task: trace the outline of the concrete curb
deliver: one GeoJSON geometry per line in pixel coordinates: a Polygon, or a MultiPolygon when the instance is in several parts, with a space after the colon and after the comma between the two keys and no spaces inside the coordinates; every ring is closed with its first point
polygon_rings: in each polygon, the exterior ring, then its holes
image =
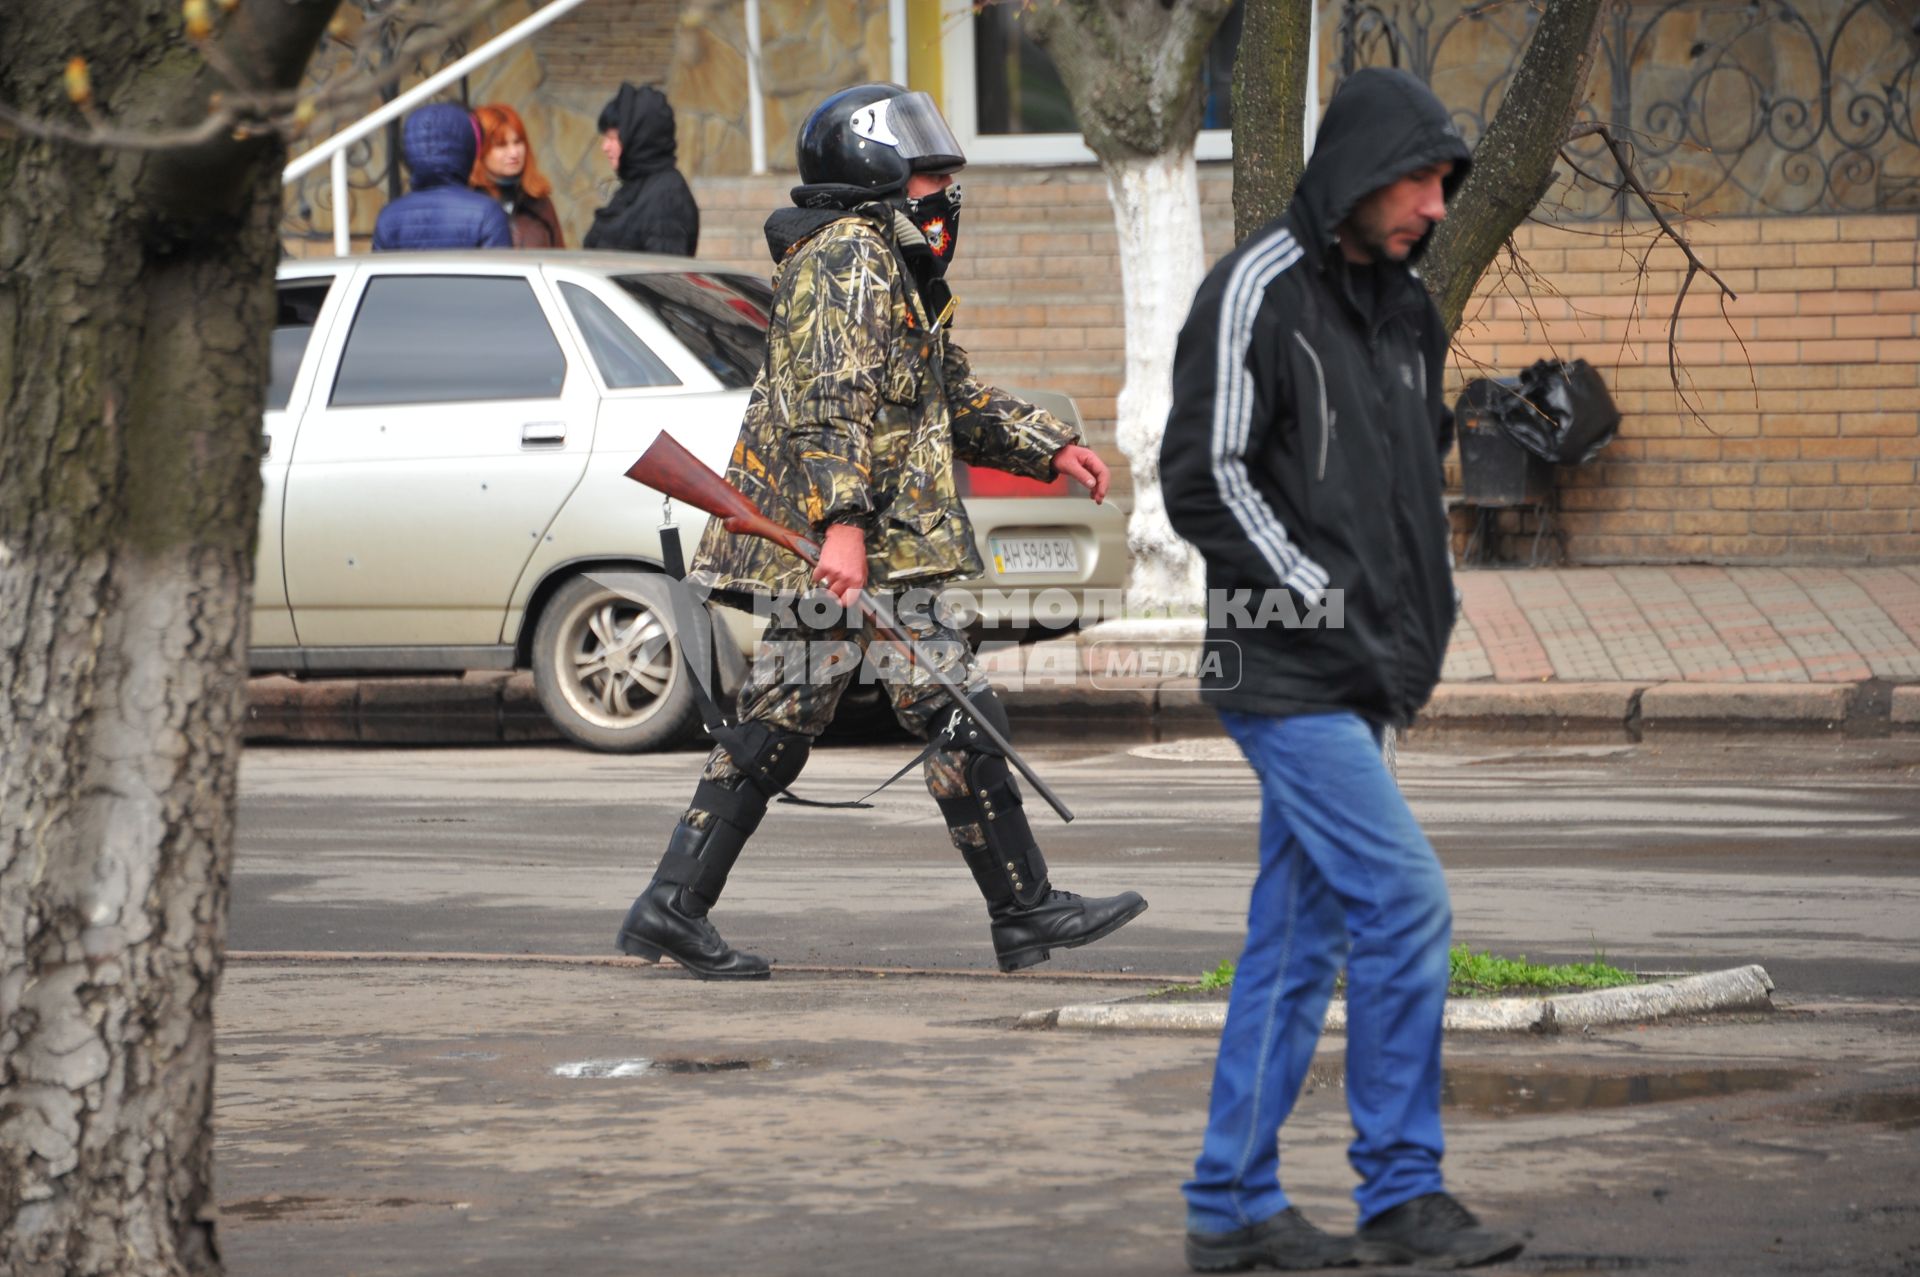
{"type": "MultiPolygon", "coordinates": [[[[1751,965],[1650,984],[1541,998],[1448,999],[1443,1024],[1447,1032],[1527,1032],[1542,1033],[1720,1011],[1770,1010],[1773,984],[1762,966],[1751,965]]],[[[1101,1030],[1219,1032],[1224,1025],[1227,1007],[1222,1003],[1146,1003],[1124,1002],[1061,1007],[1022,1015],[1018,1027],[1101,1030]]],[[[1328,1009],[1325,1029],[1345,1030],[1345,1003],[1336,1000],[1328,1009]]]]}
{"type": "MultiPolygon", "coordinates": [[[[1920,732],[1920,685],[1864,683],[1658,683],[1624,682],[1442,683],[1407,736],[1416,745],[1424,736],[1477,735],[1575,736],[1630,742],[1695,734],[1766,733],[1873,736],[1920,732]]],[[[248,741],[442,745],[561,740],[535,700],[529,674],[295,680],[276,676],[251,679],[246,734],[248,741]]],[[[1220,733],[1217,715],[1201,698],[1196,678],[1173,676],[1102,677],[1054,660],[1046,676],[1026,677],[1002,658],[987,664],[1016,728],[1034,739],[1079,738],[1091,730],[1117,738],[1162,739],[1220,733]]]]}

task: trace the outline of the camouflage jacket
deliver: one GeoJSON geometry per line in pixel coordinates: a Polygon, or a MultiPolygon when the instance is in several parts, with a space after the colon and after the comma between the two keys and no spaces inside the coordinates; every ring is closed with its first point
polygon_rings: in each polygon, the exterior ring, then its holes
{"type": "MultiPolygon", "coordinates": [[[[931,326],[917,288],[887,236],[919,232],[881,206],[871,205],[855,213],[810,214],[818,223],[778,258],[766,361],[756,381],[725,477],[772,518],[821,539],[832,523],[853,523],[865,527],[870,586],[926,584],[984,574],[970,524],[955,491],[954,458],[1034,478],[1051,478],[1051,456],[1079,434],[1046,412],[975,380],[964,352],[931,326]]],[[[807,592],[812,572],[799,558],[761,538],[730,534],[713,519],[699,545],[689,580],[721,594],[807,592]]]]}

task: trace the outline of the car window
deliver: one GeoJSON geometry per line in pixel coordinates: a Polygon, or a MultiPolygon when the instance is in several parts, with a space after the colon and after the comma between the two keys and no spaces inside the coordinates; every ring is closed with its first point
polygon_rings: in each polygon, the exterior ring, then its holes
{"type": "Polygon", "coordinates": [[[759,292],[748,286],[758,283],[749,276],[687,272],[621,276],[614,281],[641,302],[725,386],[738,389],[751,385],[764,362],[770,295],[762,285],[759,292]]]}
{"type": "Polygon", "coordinates": [[[578,284],[564,282],[560,285],[562,294],[579,325],[588,348],[608,387],[614,389],[676,385],[680,382],[666,366],[602,300],[578,284]]]}
{"type": "Polygon", "coordinates": [[[279,284],[276,320],[271,340],[270,375],[266,404],[267,410],[280,410],[286,407],[314,326],[333,281],[329,275],[279,284]]]}
{"type": "Polygon", "coordinates": [[[565,379],[566,361],[527,280],[518,277],[388,275],[371,280],[360,302],[330,400],[336,406],[559,397],[565,379]]]}

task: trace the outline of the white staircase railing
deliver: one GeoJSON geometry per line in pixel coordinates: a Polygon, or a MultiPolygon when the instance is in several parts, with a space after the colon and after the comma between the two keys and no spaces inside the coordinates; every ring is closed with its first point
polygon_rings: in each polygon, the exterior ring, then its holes
{"type": "Polygon", "coordinates": [[[519,44],[579,6],[586,0],[553,0],[549,4],[439,72],[289,162],[283,170],[283,184],[290,184],[325,163],[331,164],[334,249],[342,257],[350,252],[351,211],[346,152],[350,146],[472,71],[519,44]]]}

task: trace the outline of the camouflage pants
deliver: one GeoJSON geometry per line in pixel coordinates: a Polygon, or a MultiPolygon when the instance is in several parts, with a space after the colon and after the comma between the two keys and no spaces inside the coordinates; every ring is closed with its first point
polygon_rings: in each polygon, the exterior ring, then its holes
{"type": "MultiPolygon", "coordinates": [[[[924,666],[912,661],[900,647],[876,636],[869,622],[857,628],[842,623],[815,628],[775,624],[765,632],[737,702],[736,721],[764,723],[781,731],[817,738],[829,727],[843,693],[856,678],[879,682],[900,724],[923,741],[944,725],[945,716],[953,711],[951,699],[924,666]]],[[[978,668],[964,635],[929,615],[902,615],[895,620],[933,659],[933,664],[970,695],[988,690],[988,681],[978,668]]],[[[964,751],[938,750],[922,764],[927,788],[936,799],[965,794],[964,770],[968,757],[964,751]]],[[[725,749],[715,745],[704,768],[703,778],[736,789],[747,780],[725,749]]],[[[979,826],[971,823],[949,830],[956,847],[965,850],[987,845],[979,826]]],[[[683,819],[695,829],[705,829],[713,817],[699,808],[690,808],[683,819]]]]}

